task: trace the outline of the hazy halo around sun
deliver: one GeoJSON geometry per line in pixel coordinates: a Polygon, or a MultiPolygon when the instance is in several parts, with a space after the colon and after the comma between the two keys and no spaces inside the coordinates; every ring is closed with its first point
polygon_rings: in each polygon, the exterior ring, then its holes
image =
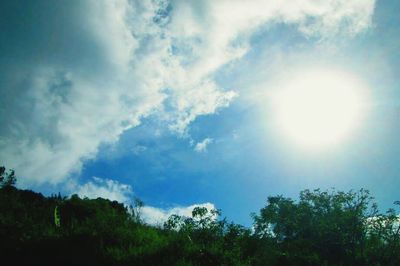
{"type": "Polygon", "coordinates": [[[314,69],[312,70],[302,70],[280,85],[273,98],[274,114],[279,131],[291,141],[298,145],[308,148],[325,148],[339,143],[349,136],[359,123],[363,114],[363,106],[365,102],[366,93],[366,89],[362,82],[355,77],[347,73],[335,70],[328,70],[314,69]]]}

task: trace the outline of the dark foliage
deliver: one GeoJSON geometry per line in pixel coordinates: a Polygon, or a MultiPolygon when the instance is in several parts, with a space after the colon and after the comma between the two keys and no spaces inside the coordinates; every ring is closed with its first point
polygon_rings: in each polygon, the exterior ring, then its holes
{"type": "Polygon", "coordinates": [[[400,235],[399,218],[392,209],[383,214],[379,213],[368,192],[364,190],[345,192],[310,190],[301,191],[298,202],[281,196],[269,197],[266,206],[260,210],[260,214],[253,214],[254,222],[254,230],[216,218],[220,215],[220,211],[203,208],[195,208],[191,217],[171,216],[163,227],[155,227],[144,224],[139,215],[139,210],[143,203],[136,198],[136,208],[125,206],[117,202],[104,199],[82,199],[75,195],[68,198],[57,195],[49,197],[27,190],[20,190],[14,187],[15,175],[13,171],[6,173],[5,168],[0,168],[0,252],[2,260],[10,265],[198,265],[400,265],[400,235]]]}

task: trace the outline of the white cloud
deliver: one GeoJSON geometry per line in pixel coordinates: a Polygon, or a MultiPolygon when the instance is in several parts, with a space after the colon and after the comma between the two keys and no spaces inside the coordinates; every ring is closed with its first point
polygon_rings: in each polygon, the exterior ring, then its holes
{"type": "Polygon", "coordinates": [[[96,177],[92,177],[92,180],[84,184],[80,185],[69,183],[69,190],[74,194],[76,194],[82,198],[86,197],[91,199],[95,199],[99,197],[127,204],[132,201],[133,192],[131,186],[124,184],[122,184],[117,181],[109,179],[105,179],[96,177]]]}
{"type": "Polygon", "coordinates": [[[400,215],[396,215],[398,216],[388,218],[387,216],[377,216],[367,217],[365,221],[367,228],[372,230],[375,229],[383,229],[383,228],[392,230],[392,232],[397,232],[395,231],[400,230],[400,215]]]}
{"type": "Polygon", "coordinates": [[[142,145],[135,145],[132,149],[132,151],[134,155],[138,155],[146,151],[147,149],[147,147],[142,145]]]}
{"type": "Polygon", "coordinates": [[[199,142],[195,145],[194,150],[197,152],[206,152],[207,150],[208,145],[212,143],[213,141],[213,139],[209,138],[205,138],[203,141],[199,142]]]}
{"type": "Polygon", "coordinates": [[[251,2],[239,1],[149,1],[129,0],[107,1],[89,0],[85,1],[68,1],[60,5],[52,5],[45,9],[40,1],[32,1],[24,5],[26,23],[20,24],[20,10],[7,9],[9,19],[2,26],[4,36],[14,36],[0,43],[0,103],[3,107],[0,111],[0,160],[8,167],[16,169],[22,186],[46,182],[55,184],[65,181],[70,173],[79,172],[84,161],[96,156],[100,144],[115,142],[126,129],[137,126],[142,118],[154,114],[168,124],[169,128],[181,135],[187,134],[188,125],[199,116],[216,113],[219,108],[227,107],[237,95],[234,91],[222,89],[213,79],[213,73],[222,66],[243,56],[249,50],[249,36],[259,28],[269,23],[284,23],[296,25],[305,34],[325,38],[336,33],[357,34],[370,26],[375,0],[328,0],[266,1],[256,0],[251,2]],[[21,25],[17,30],[13,25],[21,25]]]}
{"type": "Polygon", "coordinates": [[[192,212],[194,208],[199,207],[204,207],[208,209],[209,211],[215,209],[215,208],[214,204],[210,203],[204,203],[200,204],[196,204],[185,207],[177,207],[168,209],[164,209],[148,206],[144,206],[141,210],[141,215],[143,220],[147,223],[153,225],[161,225],[168,220],[169,217],[174,214],[176,215],[188,217],[192,217],[192,212]]]}
{"type": "MultiPolygon", "coordinates": [[[[115,180],[96,177],[91,177],[93,179],[83,184],[79,184],[73,181],[69,181],[67,184],[67,189],[72,194],[77,194],[79,197],[84,198],[95,199],[100,197],[128,205],[133,205],[134,194],[131,186],[129,185],[123,184],[115,180]]],[[[182,206],[166,209],[149,206],[144,206],[140,208],[140,215],[144,222],[153,225],[161,225],[168,220],[169,217],[173,214],[186,217],[192,217],[192,212],[195,207],[204,207],[210,211],[216,209],[214,204],[207,202],[208,203],[195,204],[188,206],[182,206]]],[[[215,215],[211,218],[216,219],[215,215]]]]}

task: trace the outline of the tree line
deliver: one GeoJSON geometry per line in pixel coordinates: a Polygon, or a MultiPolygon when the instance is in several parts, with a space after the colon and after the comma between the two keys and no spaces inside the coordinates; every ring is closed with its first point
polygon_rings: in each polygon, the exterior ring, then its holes
{"type": "Polygon", "coordinates": [[[141,200],[136,200],[134,206],[127,206],[118,202],[100,198],[95,199],[81,198],[76,195],[64,197],[59,194],[46,197],[39,193],[28,190],[20,190],[15,187],[15,173],[0,166],[0,253],[2,261],[12,265],[196,265],[400,265],[400,234],[399,217],[393,208],[381,213],[367,190],[350,191],[346,192],[338,191],[307,190],[301,191],[298,200],[280,196],[267,197],[266,205],[257,213],[252,213],[253,227],[249,228],[229,221],[221,216],[221,211],[198,207],[193,210],[191,217],[173,215],[161,226],[150,226],[142,221],[139,210],[142,205],[141,200]]]}

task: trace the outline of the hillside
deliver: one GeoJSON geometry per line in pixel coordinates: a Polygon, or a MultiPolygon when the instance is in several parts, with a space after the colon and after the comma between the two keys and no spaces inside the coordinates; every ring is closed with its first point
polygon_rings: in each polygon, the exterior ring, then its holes
{"type": "Polygon", "coordinates": [[[28,190],[21,190],[14,187],[15,176],[7,175],[3,170],[0,193],[0,246],[2,261],[8,261],[10,265],[208,265],[400,265],[399,222],[394,210],[390,210],[384,214],[379,213],[367,191],[347,192],[301,191],[299,202],[281,196],[269,197],[266,206],[257,214],[253,214],[255,228],[249,229],[220,218],[220,211],[216,210],[209,211],[205,208],[195,208],[192,217],[171,216],[163,227],[154,227],[144,224],[138,215],[140,206],[126,206],[118,202],[100,198],[96,199],[82,199],[75,195],[67,198],[57,195],[46,197],[41,194],[28,190]]]}

